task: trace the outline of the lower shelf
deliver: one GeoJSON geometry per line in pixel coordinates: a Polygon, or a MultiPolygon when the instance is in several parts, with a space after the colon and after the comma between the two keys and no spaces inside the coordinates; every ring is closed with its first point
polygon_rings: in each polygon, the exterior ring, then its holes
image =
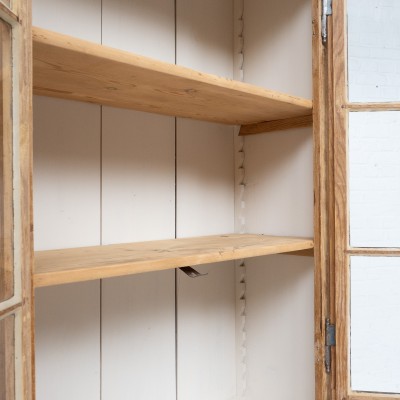
{"type": "Polygon", "coordinates": [[[284,237],[249,234],[229,234],[221,235],[156,241],[77,248],[35,252],[34,286],[39,287],[91,280],[190,266],[267,255],[299,251],[313,248],[313,240],[306,238],[284,237]]]}

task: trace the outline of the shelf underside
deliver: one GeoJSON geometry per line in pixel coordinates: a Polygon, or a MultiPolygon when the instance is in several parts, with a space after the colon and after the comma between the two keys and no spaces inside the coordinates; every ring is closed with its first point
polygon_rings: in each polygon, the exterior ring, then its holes
{"type": "Polygon", "coordinates": [[[82,101],[161,114],[236,125],[245,125],[312,115],[312,102],[308,100],[247,84],[207,74],[82,40],[38,28],[33,28],[33,89],[35,94],[82,101]]]}
{"type": "Polygon", "coordinates": [[[141,243],[121,244],[35,252],[34,287],[49,286],[119,276],[183,267],[259,256],[299,251],[313,248],[313,240],[306,238],[283,237],[248,234],[230,234],[224,235],[142,242],[141,243]]]}

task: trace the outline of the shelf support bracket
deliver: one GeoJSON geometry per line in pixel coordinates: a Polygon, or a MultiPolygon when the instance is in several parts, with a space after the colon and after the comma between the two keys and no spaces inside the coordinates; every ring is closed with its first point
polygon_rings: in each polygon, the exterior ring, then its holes
{"type": "Polygon", "coordinates": [[[203,274],[197,271],[191,267],[189,266],[185,266],[187,267],[180,267],[179,269],[185,273],[185,274],[191,278],[196,278],[208,275],[208,273],[205,273],[203,274]]]}

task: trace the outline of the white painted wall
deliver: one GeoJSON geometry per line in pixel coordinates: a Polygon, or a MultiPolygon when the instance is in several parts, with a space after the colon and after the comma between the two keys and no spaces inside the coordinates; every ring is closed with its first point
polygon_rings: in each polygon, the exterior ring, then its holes
{"type": "Polygon", "coordinates": [[[398,338],[400,322],[400,261],[398,257],[380,257],[352,256],[351,261],[350,273],[351,279],[351,380],[351,388],[356,391],[392,393],[400,393],[400,348],[398,338]]]}
{"type": "Polygon", "coordinates": [[[349,196],[350,218],[350,245],[356,247],[400,247],[400,214],[399,210],[400,192],[400,112],[396,111],[388,112],[354,112],[349,114],[349,196]]]}
{"type": "Polygon", "coordinates": [[[348,22],[348,41],[349,100],[353,102],[375,102],[400,101],[400,3],[395,0],[347,0],[348,22]]]}
{"type": "MultiPolygon", "coordinates": [[[[400,151],[399,131],[400,127],[400,111],[386,112],[369,112],[349,113],[349,199],[350,245],[356,247],[400,247],[399,237],[400,165],[399,161],[400,151]]],[[[400,265],[397,257],[379,257],[353,256],[351,260],[350,273],[351,278],[350,297],[351,325],[350,348],[351,361],[350,372],[352,389],[358,391],[390,393],[400,393],[399,377],[400,373],[400,350],[397,333],[400,327],[399,298],[400,265]]],[[[400,5],[398,1],[348,0],[348,30],[349,100],[359,102],[384,102],[400,100],[400,5]]]]}
{"type": "MultiPolygon", "coordinates": [[[[308,400],[314,398],[313,315],[313,259],[289,256],[270,256],[246,260],[245,358],[246,369],[243,379],[243,369],[239,374],[239,389],[245,387],[246,400],[257,400],[267,395],[273,399],[285,400],[292,398],[308,400]]],[[[247,232],[283,235],[313,236],[313,207],[312,136],[311,129],[305,128],[245,138],[245,190],[243,198],[245,202],[245,228],[247,232]]],[[[252,0],[244,2],[244,81],[309,98],[312,92],[311,61],[311,3],[307,0],[289,0],[277,1],[252,0]]]]}

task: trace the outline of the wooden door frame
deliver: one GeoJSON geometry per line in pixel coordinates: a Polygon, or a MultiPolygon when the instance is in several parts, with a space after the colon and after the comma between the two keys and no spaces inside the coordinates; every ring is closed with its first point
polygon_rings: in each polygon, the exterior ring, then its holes
{"type": "MultiPolygon", "coordinates": [[[[314,177],[314,311],[315,375],[315,400],[331,400],[334,384],[334,373],[326,373],[325,362],[325,352],[326,320],[333,317],[332,307],[334,303],[332,300],[333,292],[332,282],[334,245],[332,238],[333,230],[333,178],[332,137],[331,86],[331,40],[324,44],[322,40],[322,29],[321,25],[322,5],[321,0],[312,0],[313,54],[313,127],[314,161],[313,165],[314,177]]],[[[334,370],[334,360],[333,358],[332,370],[334,370]]],[[[328,27],[331,31],[330,20],[328,27]]]]}
{"type": "Polygon", "coordinates": [[[15,383],[17,399],[33,400],[35,396],[34,381],[33,294],[32,278],[33,256],[32,168],[32,63],[31,0],[12,0],[10,9],[0,3],[1,18],[12,27],[13,59],[13,92],[12,96],[13,106],[13,179],[14,239],[14,262],[19,264],[15,277],[20,283],[20,290],[5,307],[0,313],[0,318],[15,314],[15,347],[20,346],[20,358],[17,358],[15,383]]]}
{"type": "Polygon", "coordinates": [[[335,276],[335,308],[334,312],[336,323],[336,355],[335,384],[333,388],[334,398],[338,400],[389,400],[400,399],[400,395],[393,395],[381,393],[358,392],[352,391],[350,379],[350,260],[351,254],[376,255],[400,255],[400,249],[351,248],[349,240],[348,167],[348,117],[349,111],[367,111],[400,110],[400,103],[349,103],[347,85],[348,80],[347,59],[347,0],[333,0],[333,33],[332,31],[333,67],[331,73],[333,80],[333,120],[334,188],[334,230],[335,250],[334,254],[335,276]]]}

